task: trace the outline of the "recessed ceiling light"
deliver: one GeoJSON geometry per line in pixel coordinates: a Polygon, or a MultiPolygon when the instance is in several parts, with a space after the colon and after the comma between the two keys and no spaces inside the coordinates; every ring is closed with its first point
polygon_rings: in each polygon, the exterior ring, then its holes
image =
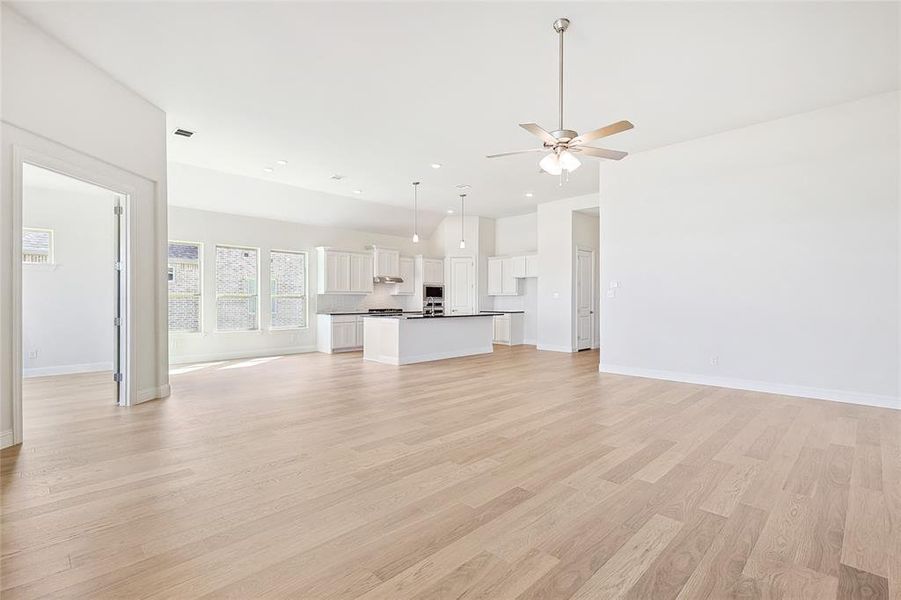
{"type": "Polygon", "coordinates": [[[288,164],[286,160],[278,160],[277,159],[276,164],[280,166],[285,166],[288,164]]]}
{"type": "Polygon", "coordinates": [[[531,192],[526,192],[525,195],[525,197],[530,198],[532,198],[534,194],[531,192]]]}
{"type": "Polygon", "coordinates": [[[330,179],[335,180],[341,180],[345,178],[345,176],[340,174],[334,174],[330,176],[330,179]]]}
{"type": "Polygon", "coordinates": [[[361,194],[362,192],[362,190],[358,189],[356,189],[352,191],[354,192],[352,193],[357,194],[361,194]]]}
{"type": "Polygon", "coordinates": [[[273,172],[273,168],[271,167],[265,167],[264,166],[263,171],[269,173],[273,172]]]}
{"type": "Polygon", "coordinates": [[[467,184],[460,184],[456,185],[456,187],[457,189],[466,190],[471,188],[471,185],[467,184]]]}
{"type": "Polygon", "coordinates": [[[452,209],[447,209],[447,214],[454,214],[454,210],[452,209]]]}
{"type": "Polygon", "coordinates": [[[440,167],[443,166],[439,163],[431,163],[431,168],[436,169],[442,168],[440,167]]]}

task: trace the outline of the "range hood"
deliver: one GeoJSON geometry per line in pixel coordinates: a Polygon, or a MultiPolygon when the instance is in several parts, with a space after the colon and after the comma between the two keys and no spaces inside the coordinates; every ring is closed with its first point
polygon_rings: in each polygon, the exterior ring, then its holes
{"type": "Polygon", "coordinates": [[[373,283],[384,283],[388,284],[403,283],[404,279],[400,277],[394,276],[377,276],[373,278],[373,283]]]}

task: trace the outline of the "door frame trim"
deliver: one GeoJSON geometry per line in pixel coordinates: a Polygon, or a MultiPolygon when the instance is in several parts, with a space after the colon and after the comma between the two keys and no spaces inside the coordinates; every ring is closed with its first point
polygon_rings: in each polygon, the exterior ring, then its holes
{"type": "Polygon", "coordinates": [[[120,336],[120,367],[123,377],[119,390],[118,405],[123,406],[131,405],[136,396],[135,383],[132,373],[134,358],[132,338],[134,316],[132,311],[133,279],[131,270],[133,234],[134,229],[132,203],[135,190],[129,185],[109,173],[109,167],[93,158],[66,148],[61,152],[51,154],[49,147],[41,151],[14,143],[11,147],[12,169],[11,185],[12,193],[11,222],[13,233],[12,237],[11,300],[11,335],[12,357],[11,387],[13,444],[20,444],[24,439],[22,409],[23,359],[22,248],[24,165],[27,164],[46,169],[108,190],[123,197],[122,231],[124,250],[123,281],[124,315],[120,336]],[[63,153],[72,155],[66,159],[58,155],[63,153]]]}

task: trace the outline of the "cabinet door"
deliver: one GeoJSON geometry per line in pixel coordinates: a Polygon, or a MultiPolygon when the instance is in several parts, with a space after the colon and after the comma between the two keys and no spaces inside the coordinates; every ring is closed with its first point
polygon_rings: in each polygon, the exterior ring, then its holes
{"type": "Polygon", "coordinates": [[[400,262],[400,257],[399,252],[395,251],[387,251],[386,254],[388,272],[386,274],[390,276],[397,276],[401,273],[400,262]]]}
{"type": "Polygon", "coordinates": [[[363,317],[356,317],[356,331],[354,347],[362,347],[364,339],[363,317]]]}
{"type": "Polygon", "coordinates": [[[346,321],[342,320],[338,321],[333,320],[332,325],[332,349],[339,349],[351,348],[355,346],[356,336],[356,328],[355,321],[346,321]]]}
{"type": "Polygon", "coordinates": [[[424,283],[433,284],[443,284],[444,274],[443,261],[432,259],[424,259],[423,266],[424,276],[423,274],[424,283]]]}
{"type": "Polygon", "coordinates": [[[498,258],[489,258],[488,261],[487,286],[487,295],[501,295],[503,292],[503,260],[498,258]]]}
{"type": "Polygon", "coordinates": [[[538,255],[531,255],[526,257],[526,277],[538,277],[538,255]]]}
{"type": "Polygon", "coordinates": [[[346,293],[350,291],[350,255],[347,253],[337,253],[337,275],[335,285],[335,290],[341,293],[346,293]]]}
{"type": "Polygon", "coordinates": [[[363,268],[364,258],[362,255],[350,255],[350,291],[355,292],[359,292],[363,291],[363,268]]]}
{"type": "Polygon", "coordinates": [[[338,257],[337,253],[327,251],[325,254],[325,268],[322,275],[325,279],[325,283],[324,287],[325,293],[334,293],[340,291],[336,288],[338,281],[338,257]]]}
{"type": "Polygon", "coordinates": [[[527,269],[525,256],[520,256],[518,257],[513,257],[512,261],[512,265],[513,277],[518,278],[523,278],[527,276],[526,273],[527,269]]]}
{"type": "Polygon", "coordinates": [[[403,282],[395,285],[395,290],[391,293],[394,295],[413,295],[415,288],[415,263],[413,258],[400,258],[399,267],[399,273],[401,278],[403,278],[403,282]]]}
{"type": "Polygon", "coordinates": [[[513,263],[513,258],[507,258],[502,261],[503,266],[502,269],[502,295],[517,295],[517,282],[514,276],[513,263]]]}
{"type": "Polygon", "coordinates": [[[509,316],[506,315],[494,317],[494,341],[500,343],[510,343],[510,320],[509,316]]]}

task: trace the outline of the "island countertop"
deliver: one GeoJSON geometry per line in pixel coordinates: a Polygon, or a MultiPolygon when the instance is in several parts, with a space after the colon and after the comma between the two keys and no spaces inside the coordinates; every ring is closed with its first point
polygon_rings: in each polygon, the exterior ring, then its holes
{"type": "Polygon", "coordinates": [[[368,314],[360,315],[366,318],[383,318],[399,320],[411,320],[434,319],[481,317],[491,317],[503,314],[494,312],[481,312],[479,313],[455,314],[433,315],[429,315],[418,313],[390,314],[368,314]]]}

